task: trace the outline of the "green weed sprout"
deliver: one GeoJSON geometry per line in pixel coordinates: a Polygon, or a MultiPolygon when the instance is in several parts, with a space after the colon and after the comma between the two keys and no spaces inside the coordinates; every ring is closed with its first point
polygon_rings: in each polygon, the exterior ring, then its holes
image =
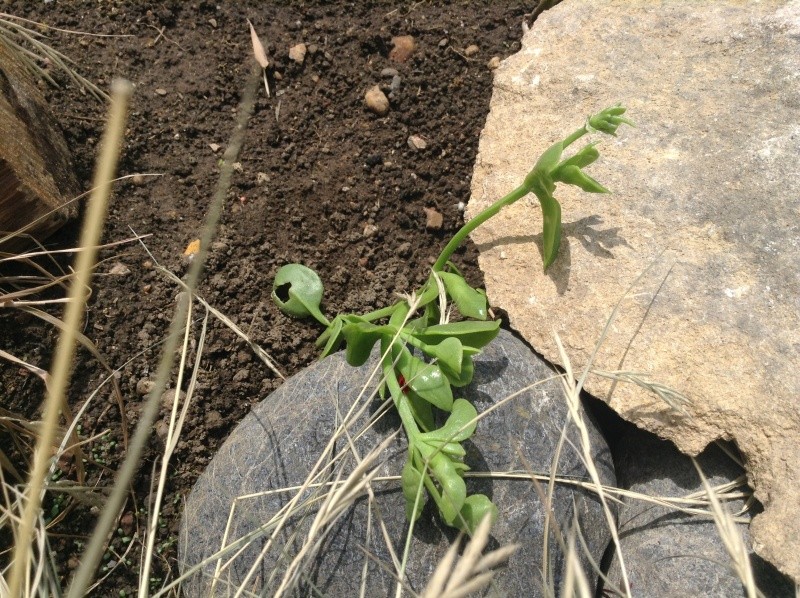
{"type": "Polygon", "coordinates": [[[498,510],[486,495],[468,495],[463,476],[468,467],[463,460],[466,453],[461,444],[475,432],[478,415],[475,407],[465,399],[454,397],[454,390],[469,385],[474,375],[473,359],[499,332],[500,320],[487,320],[488,309],[485,291],[470,286],[449,259],[471,232],[505,207],[532,192],[538,199],[543,213],[543,263],[546,270],[556,258],[561,238],[561,206],[553,195],[557,183],[571,184],[591,193],[608,193],[606,189],[582,170],[600,157],[596,142],[589,143],[569,158],[562,159],[563,150],[588,133],[599,132],[614,136],[619,125],[632,123],[623,117],[625,107],[616,104],[588,118],[583,126],[545,151],[520,186],[466,223],[447,244],[433,266],[430,277],[420,289],[390,306],[363,315],[341,314],[329,321],[320,310],[324,286],[315,271],[299,264],[286,265],[279,270],[274,281],[272,298],[282,311],[296,317],[313,317],[326,328],[315,344],[322,348],[321,357],[329,355],[346,345],[346,361],[352,366],[364,365],[376,343],[380,343],[383,380],[379,392],[383,398],[388,391],[398,412],[408,439],[408,457],[402,471],[401,482],[408,520],[413,522],[419,517],[425,502],[422,496],[423,486],[434,501],[442,518],[447,525],[472,533],[487,514],[495,521],[498,510]],[[446,316],[448,302],[455,305],[462,319],[451,323],[446,316]],[[436,427],[435,408],[448,413],[444,426],[436,427]]]}

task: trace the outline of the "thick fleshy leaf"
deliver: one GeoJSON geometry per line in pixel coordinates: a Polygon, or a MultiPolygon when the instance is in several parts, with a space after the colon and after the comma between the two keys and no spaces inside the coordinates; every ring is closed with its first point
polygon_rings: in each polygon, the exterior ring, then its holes
{"type": "Polygon", "coordinates": [[[440,367],[442,371],[454,387],[463,387],[467,385],[472,381],[474,374],[474,364],[471,356],[467,354],[467,348],[465,348],[464,354],[462,360],[461,367],[461,371],[457,373],[449,368],[444,364],[440,362],[440,367]]]}
{"type": "Polygon", "coordinates": [[[438,360],[439,367],[446,367],[448,370],[459,374],[461,370],[464,353],[462,344],[456,337],[450,337],[437,344],[427,346],[424,350],[427,355],[438,360]]]}
{"type": "Polygon", "coordinates": [[[319,321],[328,324],[327,320],[321,313],[319,309],[324,291],[322,282],[316,272],[307,267],[300,264],[289,264],[280,268],[276,274],[273,286],[272,299],[281,310],[290,315],[297,317],[303,317],[312,316],[319,321]]]}
{"type": "Polygon", "coordinates": [[[420,487],[423,485],[421,472],[415,468],[409,454],[409,458],[406,462],[402,470],[401,477],[401,484],[402,490],[405,500],[406,519],[410,522],[416,521],[420,515],[426,502],[425,489],[420,487]]]}
{"type": "Polygon", "coordinates": [[[622,116],[627,109],[619,104],[603,110],[595,115],[588,118],[586,126],[589,131],[599,131],[616,137],[617,128],[622,124],[627,124],[631,127],[635,124],[622,116]]]}
{"type": "Polygon", "coordinates": [[[563,151],[563,142],[559,141],[551,146],[546,150],[541,155],[534,167],[534,171],[538,171],[549,172],[558,164],[563,151]]]}
{"type": "Polygon", "coordinates": [[[406,384],[416,395],[445,411],[450,411],[453,403],[452,389],[448,380],[441,370],[438,365],[426,363],[420,359],[412,355],[404,348],[397,363],[397,367],[403,376],[406,384]]]}
{"type": "Polygon", "coordinates": [[[325,342],[325,345],[321,352],[320,358],[323,358],[331,354],[339,349],[344,339],[342,332],[343,323],[342,319],[337,317],[320,337],[316,341],[317,346],[318,346],[325,342]]]}
{"type": "Polygon", "coordinates": [[[409,392],[408,397],[412,412],[417,423],[423,431],[427,432],[434,429],[436,424],[431,406],[431,403],[421,398],[413,392],[409,392]]]}
{"type": "Polygon", "coordinates": [[[553,172],[553,180],[577,186],[584,191],[592,193],[609,193],[609,190],[604,187],[594,179],[583,172],[578,166],[572,165],[560,166],[553,172]]]}
{"type": "Polygon", "coordinates": [[[470,348],[480,349],[493,340],[499,332],[500,320],[492,321],[465,321],[431,326],[415,336],[425,344],[438,344],[447,337],[457,337],[464,347],[465,352],[470,348]]]}
{"type": "Polygon", "coordinates": [[[349,322],[342,327],[342,334],[347,344],[346,351],[346,358],[349,365],[356,367],[362,365],[368,360],[373,347],[382,337],[392,332],[392,328],[388,326],[379,326],[367,322],[360,321],[356,322],[349,322]]]}
{"type": "Polygon", "coordinates": [[[479,320],[485,320],[487,316],[487,303],[486,296],[472,287],[459,275],[446,272],[439,272],[438,275],[441,279],[445,287],[448,294],[456,305],[459,311],[464,317],[473,318],[479,320]]]}
{"type": "Polygon", "coordinates": [[[471,437],[475,430],[477,425],[477,410],[469,401],[459,398],[454,401],[452,410],[445,423],[441,428],[422,435],[423,438],[432,441],[457,442],[461,442],[471,437]]]}
{"type": "Polygon", "coordinates": [[[486,516],[490,517],[492,524],[497,520],[498,514],[497,507],[490,501],[488,497],[482,494],[475,494],[467,497],[466,498],[460,512],[460,518],[461,528],[469,534],[473,534],[477,527],[486,516]]]}
{"type": "Polygon", "coordinates": [[[587,144],[573,156],[561,162],[554,170],[567,166],[576,166],[580,168],[584,168],[594,162],[599,158],[600,154],[596,148],[597,142],[587,144]]]}
{"type": "Polygon", "coordinates": [[[561,238],[561,208],[559,202],[551,196],[549,197],[539,197],[543,215],[543,261],[545,270],[552,264],[557,255],[561,238]]]}
{"type": "Polygon", "coordinates": [[[437,503],[441,516],[448,525],[457,526],[457,520],[466,498],[466,485],[450,458],[442,453],[437,453],[431,459],[429,465],[433,475],[441,490],[441,494],[437,503]]]}

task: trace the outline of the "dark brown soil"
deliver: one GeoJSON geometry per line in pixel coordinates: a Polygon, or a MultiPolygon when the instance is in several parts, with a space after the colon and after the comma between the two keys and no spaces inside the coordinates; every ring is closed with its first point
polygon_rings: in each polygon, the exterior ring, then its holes
{"type": "MultiPolygon", "coordinates": [[[[486,62],[518,50],[523,16],[536,2],[513,1],[460,3],[306,2],[273,4],[264,2],[23,2],[6,2],[3,11],[56,27],[125,37],[90,37],[48,32],[52,45],[74,59],[79,72],[106,89],[112,77],[123,76],[136,84],[119,174],[157,173],[162,176],[127,180],[116,187],[104,240],[113,243],[140,234],[157,261],[180,276],[188,269],[183,249],[199,235],[219,174],[218,164],[233,127],[235,111],[253,58],[246,18],[256,26],[273,60],[271,99],[261,91],[199,294],[240,326],[290,376],[315,359],[316,326],[286,318],[269,301],[273,275],[282,264],[298,260],[318,270],[326,286],[325,312],[364,311],[381,307],[422,282],[446,239],[463,224],[459,203],[467,201],[479,135],[488,112],[492,73],[486,62]],[[377,83],[389,93],[392,77],[381,74],[385,68],[396,68],[402,81],[384,118],[365,109],[364,92],[377,83]],[[391,39],[398,35],[414,35],[418,48],[405,64],[390,62],[391,39]],[[288,48],[303,41],[309,48],[302,67],[288,59],[288,48]],[[426,207],[443,215],[441,230],[426,228],[426,207]],[[411,149],[407,139],[414,134],[428,142],[424,149],[411,149]],[[464,52],[474,43],[478,53],[464,52]]],[[[280,381],[231,330],[212,317],[190,415],[171,465],[151,584],[155,589],[177,572],[175,544],[182,500],[217,448],[252,406],[280,385],[280,381]]],[[[142,399],[136,384],[154,373],[179,288],[153,268],[153,262],[140,245],[130,242],[103,252],[84,329],[112,368],[120,368],[119,382],[131,432],[142,399]],[[108,274],[118,262],[128,267],[127,274],[108,274]]],[[[136,588],[146,506],[162,445],[155,433],[105,562],[116,565],[94,595],[130,595],[136,588]],[[138,534],[124,560],[118,557],[128,545],[122,538],[138,534]]],[[[61,121],[81,184],[88,189],[106,109],[54,70],[62,88],[45,90],[61,121]]],[[[106,487],[123,455],[120,412],[107,385],[82,419],[81,437],[106,433],[87,445],[89,484],[106,487]]],[[[56,337],[54,329],[27,315],[0,313],[0,349],[47,369],[56,337]]],[[[51,531],[60,574],[66,581],[96,520],[91,508],[76,505],[51,531]]],[[[1,361],[2,406],[27,418],[36,419],[44,385],[17,367],[1,361]]],[[[83,404],[107,373],[87,351],[80,350],[69,398],[74,409],[83,404]]],[[[468,246],[456,259],[472,283],[481,284],[474,248],[468,246]]],[[[53,248],[74,244],[78,221],[49,242],[53,248]]],[[[65,505],[47,501],[48,517],[63,513],[65,505]]],[[[64,463],[64,478],[75,477],[74,467],[64,463]]],[[[21,456],[4,439],[3,448],[21,456]]]]}

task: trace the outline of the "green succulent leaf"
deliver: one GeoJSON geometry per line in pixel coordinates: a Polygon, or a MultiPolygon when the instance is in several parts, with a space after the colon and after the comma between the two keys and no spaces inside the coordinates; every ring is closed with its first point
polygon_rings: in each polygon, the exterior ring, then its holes
{"type": "Polygon", "coordinates": [[[440,428],[431,432],[421,435],[427,441],[461,442],[471,437],[475,430],[477,425],[477,411],[473,404],[466,400],[459,398],[454,401],[453,408],[444,425],[440,428]]]}
{"type": "Polygon", "coordinates": [[[599,151],[596,148],[597,142],[593,142],[588,144],[571,157],[559,163],[555,170],[567,166],[576,166],[579,168],[584,168],[590,165],[598,159],[600,155],[599,151]]]}
{"type": "Polygon", "coordinates": [[[401,477],[401,484],[402,490],[405,500],[405,508],[407,520],[412,523],[418,519],[423,509],[425,502],[425,498],[421,487],[423,484],[423,478],[421,472],[413,465],[410,453],[409,456],[402,470],[401,477]]]}
{"type": "Polygon", "coordinates": [[[554,181],[558,181],[577,186],[584,191],[592,193],[609,193],[609,190],[604,187],[594,179],[583,172],[578,166],[572,165],[564,165],[557,168],[552,174],[554,181]]]}
{"type": "Polygon", "coordinates": [[[547,197],[540,197],[540,203],[543,214],[543,261],[545,270],[553,263],[557,255],[560,243],[561,235],[561,208],[559,202],[551,196],[547,197]]]}
{"type": "Polygon", "coordinates": [[[470,349],[481,349],[494,339],[499,332],[500,320],[492,321],[465,321],[434,325],[415,335],[420,340],[426,344],[435,345],[450,337],[457,338],[463,346],[466,354],[470,349]]]}
{"type": "Polygon", "coordinates": [[[445,367],[450,371],[460,375],[464,354],[463,346],[458,338],[450,337],[435,345],[428,345],[424,350],[429,356],[438,360],[440,367],[445,367]]]}
{"type": "Polygon", "coordinates": [[[471,355],[467,354],[469,349],[475,351],[472,349],[465,348],[461,364],[461,369],[459,373],[447,367],[447,365],[441,362],[439,364],[442,371],[454,387],[462,387],[466,386],[472,381],[474,374],[474,364],[471,355]]]}
{"type": "Polygon", "coordinates": [[[414,416],[415,420],[424,431],[427,432],[435,428],[435,421],[431,403],[412,392],[408,392],[408,397],[412,413],[414,416]]]}
{"type": "Polygon", "coordinates": [[[457,519],[466,498],[466,485],[451,459],[445,454],[438,452],[430,459],[429,466],[433,475],[441,490],[437,505],[444,521],[451,526],[457,526],[457,519]]]}
{"type": "Polygon", "coordinates": [[[407,349],[403,348],[397,366],[404,378],[407,387],[417,395],[437,407],[447,412],[451,410],[453,402],[452,390],[448,380],[441,370],[438,365],[427,363],[412,355],[407,349]]]}
{"type": "Polygon", "coordinates": [[[273,286],[272,299],[281,310],[290,315],[297,317],[305,317],[312,316],[320,322],[327,325],[328,321],[319,309],[324,289],[320,278],[313,270],[300,264],[289,264],[280,268],[276,274],[273,286]]]}
{"type": "Polygon", "coordinates": [[[497,520],[498,514],[497,507],[492,503],[488,497],[482,494],[475,494],[467,497],[466,498],[460,512],[461,520],[461,528],[469,534],[472,535],[483,519],[488,515],[491,519],[492,525],[497,520]]]}
{"type": "Polygon", "coordinates": [[[546,172],[550,172],[558,164],[563,151],[563,142],[559,141],[551,146],[546,150],[542,154],[535,165],[533,171],[546,172]]]}
{"type": "Polygon", "coordinates": [[[352,366],[357,367],[364,364],[368,360],[373,347],[382,337],[392,334],[393,328],[389,326],[381,326],[362,321],[352,321],[342,326],[342,334],[346,342],[346,361],[352,366]]]}
{"type": "Polygon", "coordinates": [[[605,109],[595,115],[588,118],[586,128],[591,131],[599,131],[616,137],[617,128],[622,124],[626,124],[630,126],[635,126],[634,123],[622,117],[626,110],[624,107],[618,104],[618,105],[611,107],[605,109]]]}
{"type": "Polygon", "coordinates": [[[437,272],[442,281],[448,294],[456,305],[460,313],[465,317],[480,320],[485,320],[487,316],[487,302],[485,294],[471,287],[460,275],[446,272],[437,272]]]}

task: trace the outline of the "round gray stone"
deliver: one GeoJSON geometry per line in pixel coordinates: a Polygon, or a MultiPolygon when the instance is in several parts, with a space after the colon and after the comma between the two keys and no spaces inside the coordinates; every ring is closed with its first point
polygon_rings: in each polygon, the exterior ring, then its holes
{"type": "MultiPolygon", "coordinates": [[[[301,485],[326,446],[337,423],[358,397],[369,408],[349,431],[362,456],[400,426],[393,408],[363,435],[357,435],[370,417],[380,410],[381,400],[369,398],[378,380],[368,381],[376,359],[361,368],[348,367],[341,353],[318,362],[292,378],[253,409],[229,437],[195,485],[185,507],[179,552],[182,572],[193,572],[183,586],[186,596],[208,596],[218,559],[209,557],[238,538],[253,534],[244,550],[232,549],[224,556],[213,595],[227,595],[241,584],[255,562],[255,573],[244,586],[250,591],[272,596],[287,565],[297,553],[316,511],[290,519],[269,551],[262,553],[269,535],[258,529],[294,497],[295,492],[257,493],[301,485]]],[[[549,366],[512,335],[503,331],[475,360],[475,380],[463,393],[481,413],[515,392],[523,392],[480,420],[475,436],[465,443],[466,461],[474,472],[489,471],[549,472],[568,414],[560,385],[549,366]]],[[[359,499],[333,526],[314,558],[304,565],[296,595],[358,596],[366,560],[366,596],[387,596],[395,590],[394,567],[378,522],[382,521],[395,554],[401,559],[408,529],[399,482],[373,482],[376,503],[370,510],[367,498],[359,499]]],[[[496,576],[488,593],[495,596],[543,596],[542,571],[546,511],[531,479],[467,479],[469,493],[485,492],[500,509],[488,549],[517,542],[522,546],[496,576]]],[[[610,539],[600,504],[591,492],[560,484],[555,487],[552,507],[558,527],[565,538],[576,520],[594,561],[598,563],[610,539]]],[[[405,583],[420,592],[457,533],[442,524],[430,503],[414,528],[405,583]]],[[[578,433],[570,423],[556,472],[561,476],[589,479],[574,446],[579,446],[578,433]]],[[[616,483],[609,449],[587,413],[582,414],[590,432],[594,460],[605,484],[616,483]]],[[[401,432],[382,457],[379,475],[398,475],[405,459],[406,440],[401,432]]],[[[548,544],[550,581],[558,595],[566,565],[551,526],[548,544]]],[[[336,444],[332,455],[351,452],[343,439],[336,444]]],[[[585,559],[583,563],[592,584],[595,578],[585,559]]],[[[352,470],[352,457],[342,467],[352,470]]],[[[326,464],[323,470],[331,473],[335,467],[326,464]]],[[[303,498],[314,495],[310,489],[303,498]]]]}
{"type": "MultiPolygon", "coordinates": [[[[633,595],[671,597],[702,596],[723,598],[746,595],[714,522],[710,519],[681,513],[672,508],[659,506],[635,499],[627,499],[619,511],[619,528],[622,552],[633,595]]],[[[622,438],[617,449],[616,469],[620,486],[648,496],[680,497],[705,490],[690,458],[678,451],[673,444],[641,430],[633,429],[622,438]]],[[[728,483],[744,476],[744,470],[717,445],[711,445],[697,457],[698,464],[712,487],[728,483]]],[[[756,583],[766,596],[771,598],[794,597],[794,588],[790,581],[773,567],[750,550],[750,557],[756,583]]],[[[622,586],[619,562],[614,555],[608,576],[616,588],[622,586]]],[[[730,513],[738,512],[744,505],[743,499],[726,503],[730,513]]],[[[747,523],[737,526],[748,546],[750,542],[747,523]]]]}

